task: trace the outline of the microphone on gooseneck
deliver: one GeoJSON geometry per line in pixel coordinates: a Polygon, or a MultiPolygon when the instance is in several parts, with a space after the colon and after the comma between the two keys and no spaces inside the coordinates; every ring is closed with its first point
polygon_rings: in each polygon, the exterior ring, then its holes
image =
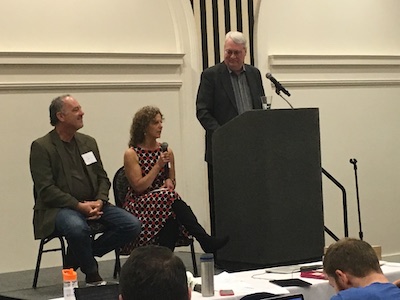
{"type": "Polygon", "coordinates": [[[266,76],[275,86],[275,90],[278,95],[280,94],[280,90],[281,91],[288,96],[290,96],[290,93],[283,87],[281,83],[274,78],[271,73],[267,73],[266,76]]]}
{"type": "MultiPolygon", "coordinates": [[[[168,150],[168,143],[166,142],[162,142],[164,143],[161,143],[160,147],[162,152],[167,152],[168,150]]],[[[165,165],[165,171],[168,179],[169,175],[169,163],[168,163],[166,164],[165,165]]]]}

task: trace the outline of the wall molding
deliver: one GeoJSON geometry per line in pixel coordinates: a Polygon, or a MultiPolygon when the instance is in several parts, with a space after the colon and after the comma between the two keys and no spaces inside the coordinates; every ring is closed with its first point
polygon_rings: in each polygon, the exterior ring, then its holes
{"type": "Polygon", "coordinates": [[[366,86],[370,87],[385,86],[396,86],[400,85],[400,80],[365,80],[359,79],[361,80],[345,79],[333,79],[331,80],[281,80],[279,81],[287,87],[305,87],[303,88],[312,87],[321,87],[319,86],[328,87],[335,87],[366,86]]]}
{"type": "Polygon", "coordinates": [[[0,65],[45,65],[49,64],[68,65],[151,65],[174,65],[179,66],[183,64],[183,60],[184,54],[180,53],[122,53],[70,52],[0,52],[0,65]]]}
{"type": "Polygon", "coordinates": [[[0,52],[0,91],[56,90],[63,89],[104,89],[108,90],[123,89],[180,89],[183,83],[181,77],[184,54],[180,53],[87,53],[53,52],[0,52]]]}
{"type": "Polygon", "coordinates": [[[268,57],[270,66],[276,68],[280,68],[298,66],[312,67],[339,66],[351,67],[358,66],[365,66],[369,67],[374,66],[386,66],[390,67],[395,66],[400,67],[400,56],[378,55],[271,55],[268,57]]]}
{"type": "Polygon", "coordinates": [[[285,86],[296,87],[329,87],[352,86],[383,86],[400,86],[400,56],[394,55],[296,55],[268,55],[269,68],[279,79],[285,86]]]}
{"type": "Polygon", "coordinates": [[[146,89],[150,88],[161,89],[180,89],[182,85],[182,81],[160,81],[126,82],[64,82],[58,83],[48,82],[40,83],[30,82],[8,83],[4,83],[0,82],[0,91],[7,91],[15,90],[13,91],[32,90],[48,90],[71,89],[77,90],[78,89],[104,89],[108,90],[119,89],[119,90],[126,89],[146,89]]]}

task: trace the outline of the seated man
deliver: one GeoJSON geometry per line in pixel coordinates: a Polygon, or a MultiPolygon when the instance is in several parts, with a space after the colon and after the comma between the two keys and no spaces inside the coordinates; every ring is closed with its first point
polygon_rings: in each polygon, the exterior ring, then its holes
{"type": "Polygon", "coordinates": [[[42,239],[53,233],[64,235],[68,243],[68,249],[66,267],[81,268],[82,272],[86,274],[86,283],[93,284],[102,282],[94,256],[101,256],[133,240],[138,236],[141,226],[136,217],[108,202],[109,189],[111,184],[103,167],[96,141],[91,137],[77,132],[83,125],[83,111],[76,99],[69,95],[64,95],[54,99],[49,107],[50,115],[50,122],[55,128],[44,136],[34,141],[31,146],[30,161],[30,168],[34,184],[35,202],[33,218],[35,238],[42,239]],[[91,234],[87,220],[92,220],[104,224],[106,231],[92,243],[91,234]]]}
{"type": "Polygon", "coordinates": [[[142,247],[135,248],[122,268],[119,282],[121,295],[119,300],[151,300],[155,299],[172,300],[189,300],[191,297],[191,291],[188,287],[186,272],[185,267],[181,259],[175,255],[170,249],[160,246],[151,245],[142,247]]]}
{"type": "Polygon", "coordinates": [[[332,297],[331,300],[342,299],[383,299],[387,300],[394,299],[400,299],[400,289],[395,285],[389,282],[382,272],[376,253],[370,245],[364,241],[350,238],[345,238],[331,245],[325,254],[323,264],[325,272],[329,280],[330,285],[339,293],[332,297]]]}

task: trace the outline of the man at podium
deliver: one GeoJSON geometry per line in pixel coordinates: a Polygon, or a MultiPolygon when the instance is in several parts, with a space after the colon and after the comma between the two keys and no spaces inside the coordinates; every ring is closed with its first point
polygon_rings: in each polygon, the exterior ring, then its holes
{"type": "Polygon", "coordinates": [[[211,227],[211,233],[215,235],[215,221],[213,189],[212,145],[212,135],[214,131],[235,117],[249,110],[262,108],[261,96],[265,95],[260,72],[257,68],[244,63],[245,58],[247,51],[246,39],[242,32],[232,31],[226,34],[224,46],[224,61],[203,71],[202,73],[196,101],[196,114],[199,121],[206,131],[205,159],[208,164],[208,175],[211,227]]]}

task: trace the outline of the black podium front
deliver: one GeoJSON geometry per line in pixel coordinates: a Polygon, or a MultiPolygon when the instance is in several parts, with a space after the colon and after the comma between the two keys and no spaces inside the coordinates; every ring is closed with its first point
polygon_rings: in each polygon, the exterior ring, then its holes
{"type": "Polygon", "coordinates": [[[318,260],[322,259],[324,243],[324,232],[319,123],[319,113],[317,108],[302,109],[260,110],[249,111],[235,118],[217,130],[213,136],[214,191],[215,203],[215,228],[217,236],[230,235],[230,243],[217,252],[217,263],[222,267],[233,271],[318,260]]]}

